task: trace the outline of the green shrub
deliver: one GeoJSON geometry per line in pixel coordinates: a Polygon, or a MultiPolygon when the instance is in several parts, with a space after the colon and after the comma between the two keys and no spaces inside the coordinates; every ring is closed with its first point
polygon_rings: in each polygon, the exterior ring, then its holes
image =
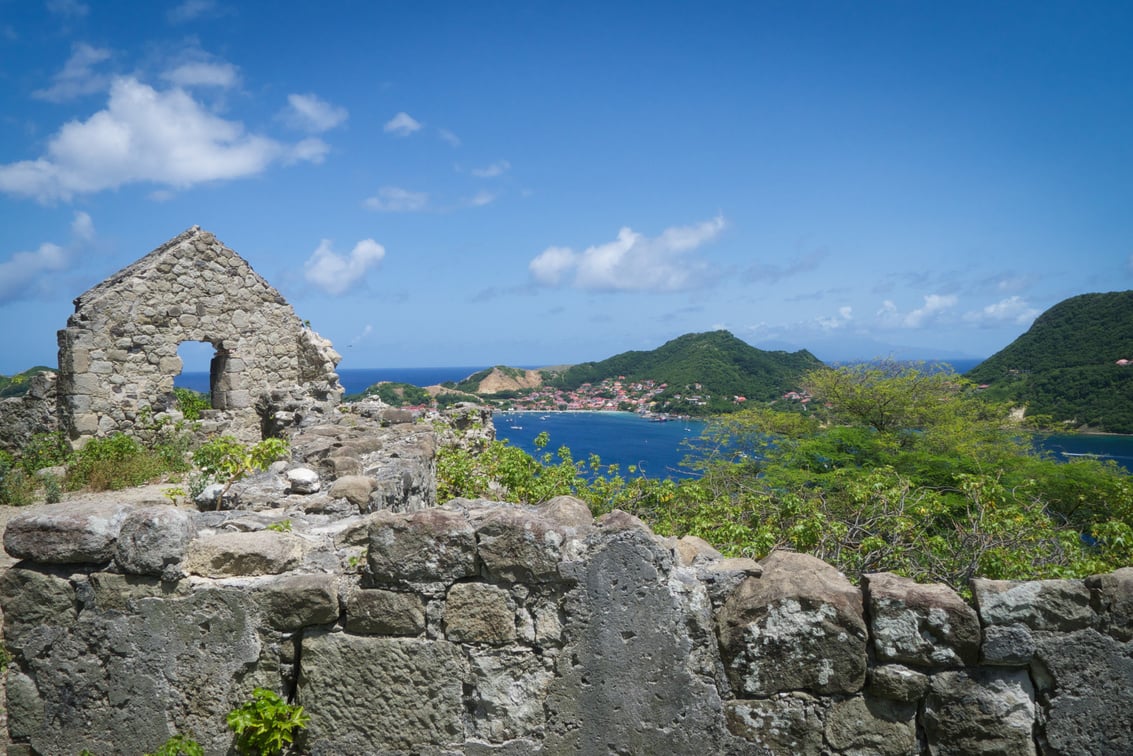
{"type": "Polygon", "coordinates": [[[245,702],[228,714],[226,720],[228,725],[237,735],[236,747],[239,753],[257,756],[271,756],[282,753],[285,748],[293,744],[296,731],[305,728],[309,721],[301,706],[288,704],[277,694],[267,689],[258,687],[253,690],[252,699],[245,702]]]}
{"type": "Polygon", "coordinates": [[[20,450],[20,464],[28,474],[44,468],[65,464],[70,453],[70,447],[63,433],[55,430],[55,432],[35,434],[20,450]]]}
{"type": "Polygon", "coordinates": [[[12,455],[4,451],[0,451],[0,505],[21,506],[32,503],[35,489],[34,477],[28,474],[12,455]]]}
{"type": "Polygon", "coordinates": [[[87,487],[94,491],[113,490],[142,485],[159,477],[169,470],[168,465],[159,453],[144,447],[132,437],[122,433],[116,433],[108,437],[91,439],[75,456],[68,470],[66,485],[71,490],[87,487]]]}
{"type": "Polygon", "coordinates": [[[186,420],[199,420],[201,411],[211,409],[211,402],[209,396],[184,387],[175,387],[173,391],[177,407],[186,420]]]}
{"type": "Polygon", "coordinates": [[[204,756],[204,750],[200,744],[189,738],[179,734],[176,734],[172,736],[155,751],[144,756],[204,756]]]}
{"type": "Polygon", "coordinates": [[[272,462],[286,457],[289,449],[288,443],[285,439],[273,438],[265,439],[250,447],[231,436],[221,436],[203,444],[193,452],[193,461],[202,473],[202,477],[196,479],[192,485],[194,489],[202,483],[217,482],[223,483],[224,487],[217,499],[218,508],[230,486],[250,473],[265,470],[272,462]]]}

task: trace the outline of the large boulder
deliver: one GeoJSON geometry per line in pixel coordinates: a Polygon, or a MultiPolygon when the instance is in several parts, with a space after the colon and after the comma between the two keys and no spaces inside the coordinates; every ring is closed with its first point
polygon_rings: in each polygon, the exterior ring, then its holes
{"type": "Polygon", "coordinates": [[[371,578],[376,584],[423,583],[451,583],[477,574],[476,547],[475,532],[463,513],[446,508],[437,508],[409,514],[383,512],[375,513],[371,522],[369,540],[368,567],[371,578]]]}
{"type": "Polygon", "coordinates": [[[110,501],[59,504],[36,511],[16,515],[9,521],[4,533],[4,548],[12,557],[48,564],[107,563],[114,557],[116,543],[122,523],[131,510],[131,506],[110,501]]]}
{"type": "Polygon", "coordinates": [[[743,580],[727,599],[717,614],[721,648],[727,672],[737,698],[761,697],[784,691],[805,691],[818,694],[855,693],[861,689],[865,680],[867,632],[860,593],[838,570],[807,554],[779,551],[762,560],[763,577],[743,580]]]}
{"type": "Polygon", "coordinates": [[[977,756],[981,754],[1007,754],[1025,756],[1035,753],[1033,734],[1036,716],[1034,689],[1026,670],[975,668],[942,672],[932,675],[929,692],[924,702],[923,725],[930,752],[942,756],[977,756]]]}
{"type": "Polygon", "coordinates": [[[955,591],[943,584],[923,584],[889,573],[876,573],[863,576],[863,589],[868,602],[874,651],[878,660],[922,667],[955,667],[975,663],[979,655],[981,635],[979,620],[975,612],[955,591]]]}
{"type": "Polygon", "coordinates": [[[1082,580],[1007,581],[976,578],[971,583],[980,619],[984,625],[1022,625],[1034,631],[1052,631],[1067,632],[1091,626],[1096,618],[1091,605],[1091,592],[1082,580]]]}
{"type": "Polygon", "coordinates": [[[151,506],[137,509],[129,513],[122,523],[116,545],[115,560],[122,571],[130,574],[163,576],[170,580],[180,576],[180,565],[188,544],[198,533],[192,512],[169,506],[151,506]]]}

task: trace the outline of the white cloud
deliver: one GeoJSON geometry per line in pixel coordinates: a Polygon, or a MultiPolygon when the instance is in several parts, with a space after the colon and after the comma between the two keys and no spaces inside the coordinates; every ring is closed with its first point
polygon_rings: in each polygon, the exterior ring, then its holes
{"type": "Polygon", "coordinates": [[[423,192],[416,192],[393,186],[387,186],[379,189],[377,195],[364,200],[364,206],[370,209],[382,212],[417,212],[425,209],[428,204],[428,194],[423,192]]]}
{"type": "Polygon", "coordinates": [[[953,295],[930,294],[925,296],[923,306],[905,313],[900,312],[894,302],[886,300],[877,314],[878,319],[884,326],[913,329],[920,328],[937,320],[957,303],[957,297],[953,295]]]}
{"type": "Polygon", "coordinates": [[[845,326],[853,320],[852,306],[843,306],[838,309],[837,314],[830,316],[817,318],[818,325],[824,330],[836,330],[845,326]]]}
{"type": "Polygon", "coordinates": [[[67,18],[82,18],[89,14],[89,6],[77,0],[47,0],[46,7],[50,13],[67,18]]]}
{"type": "Polygon", "coordinates": [[[573,274],[573,285],[583,289],[615,290],[675,291],[692,288],[700,283],[707,270],[707,265],[698,261],[690,261],[682,256],[716,238],[725,226],[724,217],[718,217],[692,226],[668,228],[657,238],[647,238],[627,227],[622,228],[614,241],[590,247],[579,253],[564,247],[549,247],[529,263],[529,270],[536,283],[552,286],[562,284],[569,274],[573,274]]]}
{"type": "Polygon", "coordinates": [[[383,246],[368,238],[358,242],[347,258],[332,251],[331,240],[324,239],[312,255],[304,264],[304,275],[307,281],[322,291],[331,295],[340,295],[352,288],[364,278],[368,270],[380,263],[386,254],[383,246]]]}
{"type": "Polygon", "coordinates": [[[239,81],[238,69],[235,65],[224,63],[192,62],[183,64],[162,74],[162,78],[179,87],[217,87],[226,89],[235,86],[239,81]]]}
{"type": "Polygon", "coordinates": [[[963,317],[964,321],[986,326],[994,326],[1004,324],[1028,325],[1040,314],[1039,310],[1030,306],[1022,297],[1012,296],[978,310],[965,313],[963,317]]]}
{"type": "Polygon", "coordinates": [[[51,86],[45,89],[36,90],[32,93],[33,97],[55,103],[60,103],[105,90],[111,81],[109,75],[95,72],[95,66],[111,58],[111,53],[108,49],[97,48],[85,43],[78,43],[73,46],[71,55],[60,72],[53,77],[51,86]]]}
{"type": "Polygon", "coordinates": [[[488,205],[495,201],[497,195],[491,192],[485,191],[480,191],[469,197],[461,199],[461,205],[465,207],[480,207],[488,205]]]}
{"type": "Polygon", "coordinates": [[[289,110],[286,115],[288,121],[293,125],[304,130],[315,133],[327,131],[344,122],[348,117],[347,109],[332,105],[313,94],[288,94],[289,110]]]}
{"type": "Polygon", "coordinates": [[[461,141],[459,137],[451,131],[447,129],[438,129],[438,136],[452,147],[458,147],[461,145],[461,141]]]}
{"type": "Polygon", "coordinates": [[[185,0],[167,12],[167,18],[170,23],[176,24],[185,23],[207,15],[212,15],[216,10],[215,0],[185,0]]]}
{"type": "Polygon", "coordinates": [[[72,266],[76,255],[83,245],[92,241],[95,235],[93,222],[86,212],[76,212],[71,227],[73,238],[67,247],[48,242],[43,243],[33,251],[22,251],[14,253],[9,259],[0,263],[0,304],[49,292],[52,286],[58,279],[58,274],[72,266]]]}
{"type": "Polygon", "coordinates": [[[107,106],[85,121],[69,121],[50,139],[45,157],[0,166],[0,191],[34,197],[42,201],[71,198],[75,194],[90,193],[138,182],[151,182],[179,189],[205,182],[238,178],[258,174],[277,161],[320,161],[327,148],[320,140],[306,140],[294,145],[283,144],[265,136],[246,133],[241,122],[225,120],[209,112],[179,87],[161,92],[132,78],[118,78],[112,85],[107,106]]]}
{"type": "Polygon", "coordinates": [[[501,160],[483,168],[477,169],[473,169],[470,171],[473,176],[484,178],[498,177],[510,169],[510,163],[505,160],[501,160]]]}
{"type": "Polygon", "coordinates": [[[408,136],[422,128],[420,123],[404,112],[399,112],[389,121],[384,125],[384,131],[401,137],[408,136]]]}

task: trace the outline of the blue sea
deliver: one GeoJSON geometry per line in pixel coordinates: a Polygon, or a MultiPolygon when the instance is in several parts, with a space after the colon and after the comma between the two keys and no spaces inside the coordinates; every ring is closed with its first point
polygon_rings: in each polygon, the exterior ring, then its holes
{"type": "MultiPolygon", "coordinates": [[[[681,462],[688,453],[686,442],[697,437],[705,427],[702,421],[651,422],[629,413],[557,412],[546,413],[497,413],[495,420],[497,436],[537,456],[543,453],[534,446],[534,440],[540,432],[547,431],[551,439],[546,450],[554,451],[563,445],[570,449],[575,460],[587,460],[590,454],[597,454],[604,464],[619,464],[624,475],[628,466],[635,465],[650,477],[692,477],[692,472],[682,467],[681,462]]],[[[1037,439],[1037,445],[1057,458],[1067,460],[1082,456],[1094,456],[1115,461],[1133,473],[1133,436],[1097,435],[1055,435],[1037,439]]],[[[468,367],[341,369],[338,374],[347,394],[358,393],[379,381],[393,381],[425,386],[464,379],[485,367],[468,367]]],[[[208,372],[186,372],[177,377],[174,384],[205,393],[210,389],[208,372]]],[[[971,369],[977,361],[956,361],[951,364],[958,371],[971,369]]]]}

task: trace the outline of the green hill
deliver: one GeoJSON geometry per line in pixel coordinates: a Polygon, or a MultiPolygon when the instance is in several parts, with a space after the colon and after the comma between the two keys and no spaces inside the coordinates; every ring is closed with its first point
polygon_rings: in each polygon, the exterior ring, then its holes
{"type": "Polygon", "coordinates": [[[737,408],[735,395],[758,401],[771,400],[799,387],[800,375],[823,364],[806,350],[790,353],[781,351],[769,352],[755,348],[724,330],[681,336],[653,350],[624,352],[599,362],[589,362],[573,365],[548,381],[548,385],[574,390],[584,383],[594,384],[606,379],[622,377],[627,381],[653,380],[668,386],[657,398],[663,411],[696,414],[731,411],[737,408]]]}
{"type": "Polygon", "coordinates": [[[12,376],[8,376],[0,375],[0,398],[6,398],[20,396],[26,393],[28,387],[27,382],[34,375],[41,372],[53,371],[55,369],[43,366],[36,366],[12,376]]]}
{"type": "Polygon", "coordinates": [[[1005,348],[965,374],[974,381],[988,386],[987,392],[994,398],[1007,399],[1025,404],[1029,415],[1047,415],[1055,419],[1106,432],[1133,433],[1133,365],[1118,365],[1117,360],[1133,360],[1133,291],[1081,295],[1059,302],[1036,319],[1030,329],[1005,348]]]}

